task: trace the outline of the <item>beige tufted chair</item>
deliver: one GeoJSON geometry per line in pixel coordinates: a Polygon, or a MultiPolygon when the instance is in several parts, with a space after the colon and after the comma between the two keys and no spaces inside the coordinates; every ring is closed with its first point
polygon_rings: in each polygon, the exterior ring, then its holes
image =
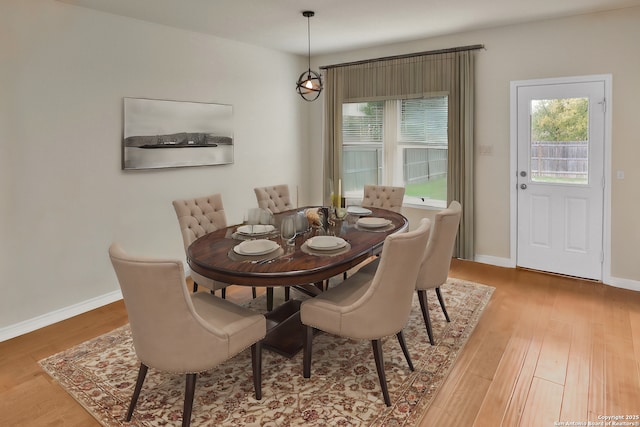
{"type": "MultiPolygon", "coordinates": [[[[255,193],[259,208],[267,209],[273,213],[278,213],[289,210],[294,209],[294,205],[291,203],[289,189],[288,185],[284,184],[283,184],[273,186],[253,188],[255,193]]],[[[267,290],[267,309],[270,311],[273,307],[273,288],[269,287],[267,290]]],[[[288,301],[290,296],[290,289],[285,286],[285,301],[288,301]]]]}
{"type": "MultiPolygon", "coordinates": [[[[453,200],[447,209],[442,210],[435,215],[431,235],[426,249],[425,256],[420,269],[416,283],[416,287],[427,332],[430,342],[433,346],[434,341],[428,308],[426,291],[434,288],[447,322],[451,322],[440,290],[441,285],[445,284],[447,280],[456,237],[461,216],[461,206],[459,202],[453,200]]],[[[378,266],[378,259],[358,270],[357,275],[364,275],[373,276],[378,266]]]]}
{"type": "Polygon", "coordinates": [[[434,288],[447,322],[451,322],[440,290],[441,285],[445,284],[448,277],[454,246],[462,212],[462,208],[459,202],[453,200],[447,208],[437,213],[434,220],[433,230],[426,250],[425,257],[417,278],[416,287],[427,332],[431,344],[434,344],[432,329],[428,309],[426,291],[434,288]]]}
{"type": "Polygon", "coordinates": [[[368,207],[381,208],[400,213],[405,192],[405,187],[382,186],[371,185],[364,185],[364,195],[362,203],[362,207],[368,207]]]}
{"type": "MultiPolygon", "coordinates": [[[[384,209],[399,213],[401,212],[405,191],[404,187],[383,186],[373,185],[364,185],[364,196],[361,205],[363,207],[371,207],[384,209]]],[[[348,274],[345,272],[343,276],[345,280],[348,274]]]]}
{"type": "Polygon", "coordinates": [[[268,209],[273,213],[279,213],[287,210],[294,209],[294,205],[291,203],[288,185],[284,184],[279,185],[254,188],[255,193],[259,207],[263,209],[268,209]]]}
{"type": "Polygon", "coordinates": [[[402,331],[408,320],[411,308],[416,279],[429,237],[431,221],[425,217],[415,231],[390,235],[385,240],[381,254],[379,267],[373,276],[355,274],[345,281],[312,299],[302,302],[300,312],[302,324],[306,325],[303,361],[303,373],[305,378],[310,378],[313,329],[316,328],[332,334],[355,339],[371,339],[379,380],[386,405],[391,406],[384,368],[381,339],[390,335],[396,335],[411,371],[413,367],[403,336],[402,331]]]}
{"type": "Polygon", "coordinates": [[[253,378],[256,399],[261,399],[261,341],[266,333],[266,321],[264,316],[207,293],[189,293],[186,287],[183,265],[180,260],[153,259],[127,255],[118,244],[112,244],[108,251],[121,288],[129,319],[135,352],[140,362],[138,377],[126,419],[130,421],[149,367],[161,371],[186,374],[185,396],[182,426],[189,426],[192,410],[197,373],[209,370],[251,346],[253,378]]]}
{"type": "MultiPolygon", "coordinates": [[[[182,234],[185,251],[191,243],[200,237],[216,230],[227,226],[225,212],[223,206],[221,194],[214,194],[210,196],[192,199],[176,200],[172,202],[179,222],[180,229],[182,234]]],[[[222,297],[225,298],[227,284],[207,278],[193,271],[190,274],[194,282],[194,292],[198,290],[198,284],[214,291],[222,289],[222,297]]],[[[256,291],[254,287],[253,292],[253,297],[256,298],[256,291]]]]}

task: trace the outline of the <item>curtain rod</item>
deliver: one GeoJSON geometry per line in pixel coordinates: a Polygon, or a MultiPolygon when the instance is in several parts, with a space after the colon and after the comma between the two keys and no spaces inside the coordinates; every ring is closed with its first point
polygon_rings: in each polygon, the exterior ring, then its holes
{"type": "Polygon", "coordinates": [[[406,54],[376,58],[330,65],[320,66],[319,69],[326,69],[357,65],[388,60],[402,59],[407,58],[422,56],[457,52],[484,49],[484,44],[476,44],[478,45],[473,45],[450,48],[435,50],[406,54]]]}

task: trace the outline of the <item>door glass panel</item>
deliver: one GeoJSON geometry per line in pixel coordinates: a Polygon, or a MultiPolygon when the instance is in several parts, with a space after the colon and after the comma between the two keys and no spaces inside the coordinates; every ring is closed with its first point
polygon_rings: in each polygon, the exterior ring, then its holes
{"type": "Polygon", "coordinates": [[[589,181],[588,171],[589,151],[588,131],[589,127],[588,98],[558,98],[556,99],[547,99],[531,100],[530,173],[530,181],[537,182],[586,185],[589,181]]]}

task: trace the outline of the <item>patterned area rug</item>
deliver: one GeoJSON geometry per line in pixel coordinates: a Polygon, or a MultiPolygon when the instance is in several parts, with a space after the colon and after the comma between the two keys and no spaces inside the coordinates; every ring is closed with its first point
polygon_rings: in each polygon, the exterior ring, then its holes
{"type": "MultiPolygon", "coordinates": [[[[345,339],[322,333],[314,337],[311,379],[302,377],[302,351],[290,360],[267,350],[263,350],[263,372],[262,401],[255,401],[253,389],[250,353],[248,349],[215,369],[198,375],[192,418],[192,426],[315,426],[334,425],[357,426],[416,426],[449,372],[457,356],[475,327],[494,290],[492,287],[450,278],[448,283],[441,288],[452,323],[446,323],[434,292],[428,291],[430,309],[436,345],[430,346],[416,295],[410,319],[403,333],[416,371],[410,372],[395,335],[383,340],[383,353],[392,406],[386,408],[381,393],[370,342],[345,339]]],[[[133,350],[130,329],[126,326],[40,361],[42,368],[51,376],[104,426],[160,426],[181,424],[185,376],[160,373],[150,368],[131,423],[126,423],[124,419],[136,379],[139,363],[133,350]]],[[[264,312],[266,304],[263,296],[252,301],[248,306],[264,312]]],[[[292,297],[303,298],[300,294],[292,292],[292,297]]]]}

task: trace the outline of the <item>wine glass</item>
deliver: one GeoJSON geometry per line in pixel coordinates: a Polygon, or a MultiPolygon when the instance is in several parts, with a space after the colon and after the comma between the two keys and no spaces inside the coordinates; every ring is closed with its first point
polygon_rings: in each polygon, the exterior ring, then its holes
{"type": "Polygon", "coordinates": [[[295,240],[297,233],[296,228],[296,224],[294,216],[288,215],[282,219],[280,226],[280,233],[282,241],[287,246],[295,246],[295,240]]]}
{"type": "Polygon", "coordinates": [[[258,208],[253,208],[248,210],[247,215],[247,224],[251,226],[250,230],[251,234],[254,234],[254,226],[260,224],[260,221],[262,209],[258,208]]]}
{"type": "Polygon", "coordinates": [[[260,224],[269,225],[273,225],[274,219],[273,213],[268,209],[261,209],[259,222],[260,224]]]}

